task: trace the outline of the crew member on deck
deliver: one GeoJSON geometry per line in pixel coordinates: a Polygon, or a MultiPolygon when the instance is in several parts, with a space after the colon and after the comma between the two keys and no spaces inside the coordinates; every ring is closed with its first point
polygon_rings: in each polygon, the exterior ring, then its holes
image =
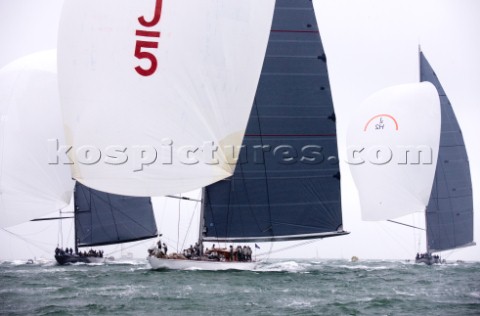
{"type": "Polygon", "coordinates": [[[164,254],[167,255],[167,253],[168,249],[166,244],[164,243],[163,242],[164,254]]]}

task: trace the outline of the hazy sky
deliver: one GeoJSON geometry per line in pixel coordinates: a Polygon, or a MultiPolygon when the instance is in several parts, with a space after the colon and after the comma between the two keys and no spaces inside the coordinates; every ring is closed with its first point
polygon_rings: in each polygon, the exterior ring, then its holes
{"type": "MultiPolygon", "coordinates": [[[[363,258],[390,259],[412,259],[416,252],[425,250],[425,238],[423,233],[409,228],[385,222],[361,222],[358,198],[345,158],[345,139],[348,123],[359,104],[372,93],[387,86],[418,81],[418,48],[419,44],[438,75],[455,111],[463,133],[469,156],[473,184],[475,216],[475,238],[479,242],[480,234],[480,142],[476,139],[480,133],[479,119],[480,115],[480,2],[476,0],[445,0],[389,1],[383,0],[359,1],[332,0],[315,2],[321,35],[326,52],[336,114],[342,177],[342,196],[344,227],[351,235],[317,241],[307,245],[273,253],[271,257],[292,257],[349,258],[354,255],[363,258]]],[[[21,56],[41,50],[54,48],[62,0],[0,0],[0,67],[21,56]]],[[[12,258],[52,257],[58,234],[58,222],[43,223],[29,223],[8,229],[28,242],[0,230],[0,259],[12,258]]],[[[176,249],[177,225],[179,201],[156,198],[154,202],[159,230],[166,235],[164,239],[172,250],[176,249]]],[[[180,230],[181,235],[191,226],[191,231],[187,243],[193,242],[199,225],[191,217],[194,202],[182,202],[180,230]]],[[[480,245],[442,254],[448,259],[480,260],[480,245]]],[[[398,219],[423,227],[423,213],[398,219]]],[[[132,249],[136,257],[143,257],[151,241],[132,249]]],[[[64,236],[72,239],[73,233],[71,223],[64,222],[64,236]]],[[[288,247],[297,243],[275,243],[273,250],[288,247]]],[[[262,253],[270,249],[270,244],[262,244],[262,253]]]]}

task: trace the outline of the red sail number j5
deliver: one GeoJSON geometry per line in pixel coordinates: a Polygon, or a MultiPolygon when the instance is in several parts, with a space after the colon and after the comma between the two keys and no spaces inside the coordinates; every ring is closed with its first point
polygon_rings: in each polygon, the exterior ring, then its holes
{"type": "Polygon", "coordinates": [[[156,56],[150,51],[146,51],[143,49],[158,49],[158,41],[160,37],[160,32],[149,29],[155,26],[159,23],[161,17],[163,0],[156,0],[154,15],[152,20],[148,21],[146,19],[144,16],[139,17],[138,19],[140,26],[147,29],[136,29],[136,37],[146,37],[146,39],[139,39],[136,41],[135,50],[134,56],[140,60],[142,59],[146,59],[150,62],[150,66],[148,68],[144,68],[139,65],[135,67],[137,73],[143,76],[150,76],[155,73],[158,64],[156,56]]]}

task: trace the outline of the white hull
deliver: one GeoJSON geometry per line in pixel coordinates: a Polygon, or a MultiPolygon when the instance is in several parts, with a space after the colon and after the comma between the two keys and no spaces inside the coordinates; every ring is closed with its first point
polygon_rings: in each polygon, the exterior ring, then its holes
{"type": "Polygon", "coordinates": [[[255,270],[257,263],[255,262],[236,262],[214,261],[193,260],[181,259],[172,259],[158,258],[154,256],[148,256],[147,260],[152,268],[153,269],[163,269],[186,270],[192,269],[207,270],[211,270],[215,271],[220,270],[255,270]]]}

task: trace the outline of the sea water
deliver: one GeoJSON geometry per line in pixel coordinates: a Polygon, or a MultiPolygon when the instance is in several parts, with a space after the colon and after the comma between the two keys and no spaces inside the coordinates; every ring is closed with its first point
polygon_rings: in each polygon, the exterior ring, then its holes
{"type": "Polygon", "coordinates": [[[0,315],[258,315],[480,315],[480,263],[456,263],[432,266],[396,261],[365,261],[351,262],[339,260],[285,260],[262,263],[257,271],[224,271],[220,272],[193,270],[179,271],[152,271],[145,260],[133,260],[104,264],[78,264],[58,267],[52,260],[28,264],[24,261],[0,262],[0,315]]]}

